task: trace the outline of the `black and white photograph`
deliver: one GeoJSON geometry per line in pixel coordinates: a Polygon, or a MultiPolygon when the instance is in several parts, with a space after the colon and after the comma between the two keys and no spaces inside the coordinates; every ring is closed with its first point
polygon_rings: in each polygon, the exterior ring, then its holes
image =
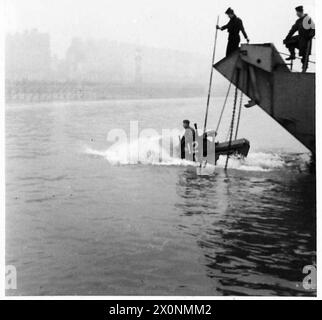
{"type": "Polygon", "coordinates": [[[316,93],[317,37],[315,26],[318,20],[315,0],[256,0],[90,0],[4,0],[4,100],[3,112],[4,132],[4,214],[5,294],[6,298],[33,297],[207,297],[317,298],[317,210],[316,93]]]}

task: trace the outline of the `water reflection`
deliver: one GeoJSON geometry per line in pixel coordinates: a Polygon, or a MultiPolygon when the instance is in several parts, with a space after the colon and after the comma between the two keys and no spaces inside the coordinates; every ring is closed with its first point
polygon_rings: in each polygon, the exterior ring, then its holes
{"type": "Polygon", "coordinates": [[[303,275],[302,270],[305,265],[311,265],[315,263],[315,184],[314,177],[307,174],[298,175],[293,172],[278,172],[274,174],[231,172],[227,175],[221,170],[215,176],[204,178],[197,177],[194,171],[185,171],[179,177],[177,185],[177,193],[180,200],[176,205],[184,215],[182,231],[195,238],[205,257],[204,264],[208,277],[217,282],[218,292],[224,295],[312,295],[316,293],[304,290],[302,284],[303,275]]]}

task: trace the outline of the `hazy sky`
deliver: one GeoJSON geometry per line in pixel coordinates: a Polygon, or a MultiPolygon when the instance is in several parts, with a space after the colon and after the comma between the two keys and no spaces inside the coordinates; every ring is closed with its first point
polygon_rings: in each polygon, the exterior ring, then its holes
{"type": "MultiPolygon", "coordinates": [[[[296,19],[294,7],[298,5],[303,5],[308,13],[314,18],[314,0],[228,0],[109,0],[5,0],[7,32],[14,32],[34,28],[50,33],[53,53],[63,56],[71,38],[75,36],[83,38],[105,38],[113,40],[136,43],[157,47],[176,49],[205,54],[211,54],[212,46],[217,15],[220,14],[220,24],[226,23],[227,19],[224,13],[229,5],[235,10],[236,14],[242,18],[251,42],[274,42],[279,49],[283,49],[282,40],[296,19]]],[[[218,39],[218,55],[223,54],[226,43],[227,33],[220,31],[218,39]]]]}

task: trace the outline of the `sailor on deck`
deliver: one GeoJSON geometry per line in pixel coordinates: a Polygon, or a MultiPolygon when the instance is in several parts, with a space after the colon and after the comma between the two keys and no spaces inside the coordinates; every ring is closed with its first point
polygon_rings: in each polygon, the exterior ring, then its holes
{"type": "Polygon", "coordinates": [[[295,23],[290,30],[283,42],[290,51],[290,56],[286,60],[295,60],[295,48],[299,49],[299,54],[302,58],[301,60],[303,65],[303,69],[306,70],[309,56],[311,53],[311,41],[315,34],[315,27],[313,22],[311,18],[306,14],[304,12],[303,6],[299,6],[295,8],[298,18],[295,23]],[[293,36],[297,31],[298,35],[293,36]]]}
{"type": "Polygon", "coordinates": [[[191,127],[190,126],[190,121],[188,120],[183,120],[183,126],[185,130],[184,136],[181,139],[181,159],[187,159],[185,160],[195,161],[195,142],[196,134],[195,130],[191,127]]]}
{"type": "Polygon", "coordinates": [[[235,51],[239,48],[240,38],[240,34],[239,36],[240,30],[248,43],[250,41],[249,40],[244,28],[242,20],[236,16],[233,10],[234,9],[228,8],[225,13],[227,14],[230,19],[230,21],[225,25],[221,27],[217,26],[217,29],[224,30],[228,29],[227,30],[229,34],[228,38],[228,42],[226,52],[226,56],[230,55],[230,54],[235,51]]]}

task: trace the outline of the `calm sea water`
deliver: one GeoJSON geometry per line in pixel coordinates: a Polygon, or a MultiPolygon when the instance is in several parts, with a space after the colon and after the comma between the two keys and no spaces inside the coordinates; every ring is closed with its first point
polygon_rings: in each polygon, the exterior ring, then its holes
{"type": "MultiPolygon", "coordinates": [[[[187,118],[202,126],[206,99],[175,99],[167,100],[83,102],[6,106],[6,264],[17,268],[17,290],[7,290],[8,295],[293,295],[312,295],[316,293],[305,290],[302,285],[304,265],[313,265],[316,259],[315,208],[315,179],[307,170],[308,151],[257,107],[243,110],[240,135],[251,140],[250,156],[245,160],[231,159],[227,173],[222,169],[225,159],[221,159],[214,175],[199,178],[193,168],[170,156],[160,163],[157,153],[158,141],[153,138],[142,145],[141,164],[128,164],[126,156],[127,144],[120,144],[111,153],[106,138],[111,129],[121,128],[128,134],[131,120],[138,121],[140,130],[151,128],[161,135],[161,128],[180,129],[182,119],[187,118]]],[[[223,99],[214,99],[209,118],[209,126],[214,128],[223,99]]],[[[218,139],[225,139],[232,108],[227,108],[218,139]]]]}

